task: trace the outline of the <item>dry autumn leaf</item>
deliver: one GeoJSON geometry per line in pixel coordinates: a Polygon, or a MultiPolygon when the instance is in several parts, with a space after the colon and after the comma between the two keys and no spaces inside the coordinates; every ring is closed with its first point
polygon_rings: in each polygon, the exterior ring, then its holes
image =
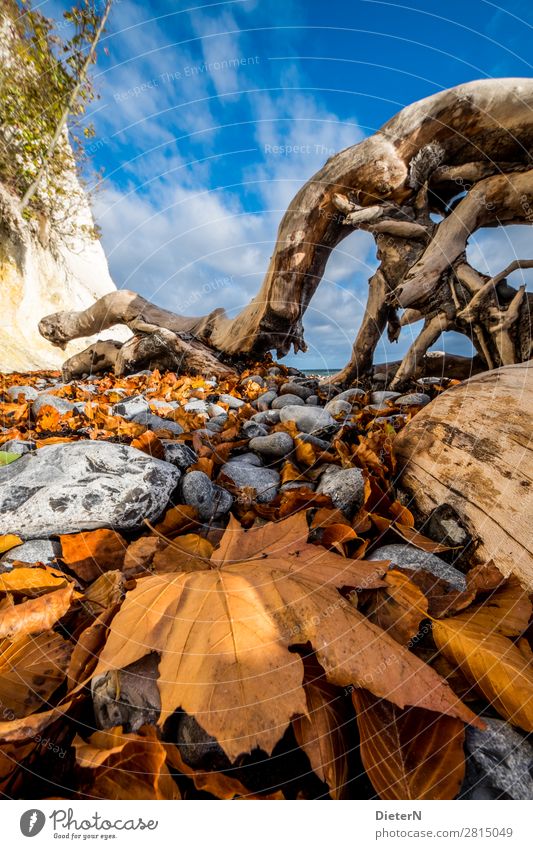
{"type": "Polygon", "coordinates": [[[380,799],[395,800],[453,799],[459,791],[465,774],[465,761],[463,752],[464,734],[464,724],[458,719],[433,713],[417,708],[400,709],[388,701],[377,698],[365,690],[355,689],[352,696],[357,715],[360,737],[361,757],[366,771],[380,799]]]}
{"type": "Polygon", "coordinates": [[[38,633],[52,628],[59,619],[69,610],[74,592],[74,586],[70,584],[65,587],[45,594],[33,599],[14,605],[9,599],[5,599],[0,606],[0,638],[11,637],[38,633]]]}
{"type": "Polygon", "coordinates": [[[23,540],[18,536],[14,534],[7,534],[3,535],[0,535],[0,555],[23,543],[23,540]]]}
{"type": "Polygon", "coordinates": [[[179,707],[194,717],[207,733],[217,738],[230,760],[259,746],[269,754],[293,716],[307,714],[301,659],[289,650],[290,646],[312,644],[329,681],[339,686],[362,685],[402,706],[411,703],[476,722],[474,715],[462,705],[439,676],[358,612],[338,593],[336,586],[381,586],[379,564],[353,561],[304,542],[305,518],[301,514],[283,522],[238,534],[234,523],[229,526],[208,570],[140,579],[113,620],[95,675],[126,667],[153,651],[160,654],[158,685],[161,697],[161,724],[179,707]],[[235,563],[237,553],[248,560],[235,563]]]}
{"type": "Polygon", "coordinates": [[[158,738],[155,729],[150,726],[144,726],[137,734],[123,734],[120,728],[95,732],[87,742],[77,736],[72,743],[76,753],[76,760],[81,772],[81,792],[91,798],[110,799],[150,800],[181,799],[179,791],[169,772],[165,762],[167,755],[165,747],[158,738]]]}
{"type": "Polygon", "coordinates": [[[14,641],[4,640],[0,641],[0,704],[14,719],[26,716],[44,704],[55,691],[65,678],[68,661],[73,648],[72,644],[53,631],[47,631],[34,637],[26,635],[18,637],[14,641]]]}
{"type": "Polygon", "coordinates": [[[23,566],[15,567],[9,572],[0,574],[0,593],[12,593],[16,595],[35,596],[63,587],[67,584],[67,578],[56,570],[54,570],[44,567],[27,567],[23,566]]]}
{"type": "Polygon", "coordinates": [[[533,673],[529,661],[507,637],[495,632],[490,633],[480,626],[457,617],[433,621],[433,634],[436,645],[448,659],[458,664],[465,677],[480,690],[488,701],[505,719],[529,732],[533,731],[533,673]]]}
{"type": "Polygon", "coordinates": [[[126,541],[118,532],[108,529],[99,529],[73,534],[60,535],[62,554],[61,559],[78,578],[85,582],[93,581],[104,572],[122,568],[127,547],[126,541]]]}

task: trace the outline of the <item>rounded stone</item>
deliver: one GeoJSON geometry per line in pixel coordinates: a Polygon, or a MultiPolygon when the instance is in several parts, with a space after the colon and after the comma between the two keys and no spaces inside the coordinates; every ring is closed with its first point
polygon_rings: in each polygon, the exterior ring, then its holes
{"type": "Polygon", "coordinates": [[[161,440],[164,450],[164,459],[184,472],[190,466],[198,462],[198,456],[190,447],[185,444],[170,440],[165,439],[161,440]]]}
{"type": "Polygon", "coordinates": [[[0,559],[1,568],[5,569],[11,567],[14,562],[19,561],[26,563],[39,563],[48,564],[53,562],[57,557],[61,556],[61,545],[57,542],[45,539],[33,539],[15,547],[6,552],[0,559]]]}
{"type": "Polygon", "coordinates": [[[394,400],[395,405],[402,407],[403,406],[416,406],[421,407],[427,405],[431,400],[430,396],[425,393],[409,393],[399,397],[394,400]]]}
{"type": "Polygon", "coordinates": [[[31,411],[33,416],[37,417],[42,409],[46,406],[51,406],[60,414],[67,413],[75,409],[75,404],[66,399],[50,394],[44,393],[39,395],[37,399],[32,404],[31,411]]]}
{"type": "Polygon", "coordinates": [[[110,411],[112,415],[118,415],[130,421],[136,415],[150,412],[150,408],[148,403],[142,395],[138,395],[123,400],[112,406],[110,411]]]}
{"type": "Polygon", "coordinates": [[[261,395],[254,401],[252,402],[254,407],[260,411],[265,411],[269,409],[273,401],[278,397],[277,392],[273,390],[269,390],[261,395]]]}
{"type": "Polygon", "coordinates": [[[255,414],[251,418],[251,420],[261,424],[270,425],[274,425],[280,422],[280,410],[270,410],[266,409],[268,410],[261,411],[255,414]]]}
{"type": "Polygon", "coordinates": [[[244,405],[245,401],[229,394],[220,394],[219,397],[219,401],[227,405],[231,409],[238,409],[244,405]]]}
{"type": "Polygon", "coordinates": [[[283,408],[280,412],[281,421],[294,421],[298,429],[307,433],[311,433],[329,427],[338,427],[338,423],[324,408],[307,406],[290,405],[283,408]]]}
{"type": "Polygon", "coordinates": [[[370,400],[371,404],[381,405],[388,401],[391,401],[395,399],[400,397],[400,393],[391,391],[383,390],[379,390],[371,393],[370,400]]]}
{"type": "Polygon", "coordinates": [[[225,490],[213,484],[209,477],[201,471],[193,471],[184,475],[180,488],[181,493],[184,503],[195,508],[201,521],[206,522],[227,513],[231,507],[233,500],[231,495],[225,490]]]}
{"type": "Polygon", "coordinates": [[[31,402],[38,398],[39,392],[32,386],[26,385],[10,386],[6,391],[7,396],[13,401],[22,400],[22,395],[24,395],[26,401],[31,402]]]}
{"type": "Polygon", "coordinates": [[[321,478],[316,491],[330,497],[334,507],[340,510],[348,517],[355,513],[362,506],[364,499],[364,478],[361,470],[356,468],[342,469],[331,467],[321,478]]]}
{"type": "Polygon", "coordinates": [[[301,398],[304,401],[312,395],[313,391],[306,386],[296,382],[289,381],[282,386],[280,390],[280,395],[294,395],[301,398]]]}
{"type": "Polygon", "coordinates": [[[276,470],[254,466],[248,463],[241,462],[238,458],[223,465],[221,469],[222,474],[230,478],[236,487],[241,488],[251,488],[255,490],[256,496],[256,500],[261,503],[266,503],[273,500],[276,497],[280,482],[280,477],[276,470]]]}
{"type": "Polygon", "coordinates": [[[269,432],[266,426],[251,420],[244,423],[242,427],[242,431],[244,436],[249,439],[253,439],[257,437],[267,436],[269,432]]]}
{"type": "Polygon", "coordinates": [[[342,415],[345,417],[351,413],[352,409],[352,404],[345,400],[335,398],[330,401],[325,405],[324,409],[328,412],[334,417],[342,415]]]}
{"type": "Polygon", "coordinates": [[[379,547],[367,556],[367,560],[391,560],[392,564],[411,569],[415,571],[424,570],[434,575],[438,578],[446,582],[452,587],[460,591],[466,591],[466,578],[460,571],[432,553],[421,550],[409,544],[388,544],[379,547]]]}
{"type": "Polygon", "coordinates": [[[259,436],[250,440],[249,447],[251,450],[269,459],[280,459],[286,457],[294,449],[294,442],[292,438],[288,433],[282,432],[277,432],[264,436],[259,436]]]}
{"type": "Polygon", "coordinates": [[[336,396],[336,400],[340,400],[349,401],[353,404],[355,402],[364,398],[366,394],[362,389],[355,387],[343,391],[336,396]]]}
{"type": "Polygon", "coordinates": [[[273,401],[271,405],[272,409],[282,409],[287,406],[304,406],[305,403],[303,399],[296,395],[292,394],[286,394],[278,397],[273,401]]]}

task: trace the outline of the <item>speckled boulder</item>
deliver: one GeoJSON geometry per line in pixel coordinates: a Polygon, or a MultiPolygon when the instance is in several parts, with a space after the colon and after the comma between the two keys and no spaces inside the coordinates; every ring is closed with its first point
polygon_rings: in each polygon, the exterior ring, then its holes
{"type": "Polygon", "coordinates": [[[166,507],[171,493],[179,481],[180,471],[169,463],[155,459],[137,449],[122,445],[96,441],[81,441],[49,445],[23,456],[14,462],[0,469],[0,534],[17,533],[25,540],[103,527],[126,529],[140,526],[144,518],[154,521],[166,507]]]}

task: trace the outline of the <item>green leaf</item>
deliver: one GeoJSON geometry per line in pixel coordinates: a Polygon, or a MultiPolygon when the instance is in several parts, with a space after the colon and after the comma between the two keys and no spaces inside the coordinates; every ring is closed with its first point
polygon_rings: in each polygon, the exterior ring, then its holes
{"type": "Polygon", "coordinates": [[[18,453],[3,451],[0,450],[0,466],[4,466],[9,464],[13,462],[23,455],[18,453]]]}

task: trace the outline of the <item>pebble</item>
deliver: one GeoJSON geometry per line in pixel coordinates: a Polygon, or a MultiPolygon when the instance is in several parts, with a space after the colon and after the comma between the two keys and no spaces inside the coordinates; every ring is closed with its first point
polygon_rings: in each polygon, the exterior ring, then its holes
{"type": "Polygon", "coordinates": [[[482,717],[487,725],[486,730],[480,730],[471,726],[466,726],[465,750],[466,760],[466,776],[458,798],[472,800],[492,800],[504,798],[515,800],[533,800],[533,745],[504,720],[482,717]]]}
{"type": "Polygon", "coordinates": [[[208,415],[208,405],[205,400],[199,399],[190,399],[184,406],[184,410],[189,413],[193,413],[203,415],[208,415]]]}
{"type": "Polygon", "coordinates": [[[213,403],[208,405],[207,410],[210,417],[214,417],[223,416],[227,419],[227,413],[225,409],[221,406],[217,404],[213,403]]]}
{"type": "Polygon", "coordinates": [[[143,396],[137,395],[126,399],[117,403],[111,407],[111,415],[118,415],[127,420],[132,420],[134,416],[143,413],[149,413],[150,409],[149,404],[143,396]]]}
{"type": "Polygon", "coordinates": [[[449,505],[444,503],[433,510],[427,521],[427,532],[424,528],[423,530],[430,538],[442,544],[454,547],[465,547],[472,539],[467,531],[460,523],[458,513],[449,505]]]}
{"type": "Polygon", "coordinates": [[[261,424],[274,425],[280,422],[281,415],[279,410],[265,410],[257,413],[252,416],[251,420],[261,424]]]}
{"type": "Polygon", "coordinates": [[[164,457],[165,461],[170,463],[183,471],[192,465],[198,462],[198,455],[188,445],[171,440],[164,439],[161,440],[164,450],[164,457]]]}
{"type": "Polygon", "coordinates": [[[166,430],[176,435],[181,435],[184,431],[181,425],[176,422],[161,417],[150,412],[141,412],[128,418],[130,420],[143,425],[153,431],[166,430]]]}
{"type": "Polygon", "coordinates": [[[36,450],[37,446],[36,442],[29,440],[12,439],[4,443],[0,446],[0,451],[17,453],[22,455],[30,452],[36,450]]]}
{"type": "Polygon", "coordinates": [[[226,425],[227,419],[227,415],[226,413],[212,418],[206,423],[206,427],[208,431],[215,432],[222,432],[226,425]]]}
{"type": "Polygon", "coordinates": [[[328,412],[335,417],[344,414],[344,418],[352,412],[352,404],[346,400],[335,398],[327,403],[324,408],[328,412]]]}
{"type": "Polygon", "coordinates": [[[309,433],[329,427],[338,427],[338,424],[332,416],[325,410],[319,407],[289,405],[280,411],[280,415],[281,421],[294,421],[299,430],[309,433]]]}
{"type": "Polygon", "coordinates": [[[245,438],[252,439],[258,437],[267,436],[269,432],[266,426],[251,420],[244,423],[242,427],[242,431],[245,438]]]}
{"type": "Polygon", "coordinates": [[[245,386],[251,382],[257,383],[260,387],[265,385],[265,381],[263,377],[257,374],[253,374],[245,378],[241,381],[241,385],[245,386]]]}
{"type": "Polygon", "coordinates": [[[307,398],[305,403],[308,405],[313,406],[319,406],[320,402],[320,401],[317,395],[313,394],[307,398]]]}
{"type": "Polygon", "coordinates": [[[169,463],[154,458],[132,447],[103,441],[83,440],[79,442],[51,444],[25,455],[13,463],[0,468],[0,534],[15,533],[26,539],[41,539],[48,536],[104,527],[127,529],[141,526],[144,518],[154,521],[161,515],[180,477],[180,471],[169,463]]]}
{"type": "Polygon", "coordinates": [[[238,455],[232,458],[227,462],[237,462],[259,467],[263,467],[263,462],[260,457],[255,454],[251,452],[247,452],[240,455],[238,455]]]}
{"type": "Polygon", "coordinates": [[[273,409],[282,409],[287,406],[304,406],[305,404],[304,400],[298,396],[293,394],[287,394],[278,397],[272,402],[271,407],[273,409]]]}
{"type": "Polygon", "coordinates": [[[395,405],[402,407],[403,406],[419,406],[419,407],[427,405],[431,400],[430,396],[425,393],[410,393],[401,396],[395,399],[395,405]]]}
{"type": "Polygon", "coordinates": [[[38,398],[39,393],[33,386],[25,385],[20,385],[18,386],[12,386],[7,389],[6,393],[10,400],[15,401],[22,400],[21,396],[24,395],[27,402],[31,402],[38,398]]]}
{"type": "Polygon", "coordinates": [[[250,440],[249,447],[251,450],[269,459],[280,459],[286,457],[294,449],[294,442],[292,438],[288,433],[282,432],[277,432],[263,436],[258,436],[250,440]]]}
{"type": "Polygon", "coordinates": [[[291,395],[299,397],[304,401],[313,395],[313,391],[306,386],[296,382],[287,382],[280,388],[280,395],[291,395]]]}
{"type": "Polygon", "coordinates": [[[348,517],[355,513],[362,506],[364,499],[364,478],[361,470],[356,468],[342,469],[331,467],[321,476],[317,491],[330,497],[334,507],[341,510],[348,517]]]}
{"type": "Polygon", "coordinates": [[[245,405],[245,401],[234,396],[227,394],[220,394],[219,397],[219,401],[227,405],[230,409],[234,409],[236,410],[245,405]]]}
{"type": "Polygon", "coordinates": [[[371,392],[370,401],[371,404],[381,405],[388,401],[391,401],[395,399],[400,397],[400,393],[391,391],[383,390],[371,392]]]}
{"type": "Polygon", "coordinates": [[[39,395],[37,399],[32,403],[31,412],[33,417],[37,417],[42,408],[46,406],[52,406],[58,413],[63,414],[74,410],[75,404],[64,398],[45,393],[39,395]]]}
{"type": "Polygon", "coordinates": [[[240,461],[237,457],[235,459],[223,465],[220,471],[225,475],[231,479],[236,487],[242,488],[246,487],[255,489],[256,493],[256,498],[259,503],[266,503],[271,501],[276,497],[280,482],[280,476],[275,470],[266,468],[259,467],[240,461]]]}
{"type": "Polygon", "coordinates": [[[422,570],[429,572],[447,583],[453,588],[462,591],[466,591],[466,578],[460,571],[431,552],[427,552],[409,544],[389,544],[378,547],[367,556],[367,560],[391,560],[394,565],[409,568],[415,571],[422,570]]]}
{"type": "Polygon", "coordinates": [[[330,447],[330,443],[325,440],[311,434],[301,432],[297,434],[297,439],[310,444],[322,451],[327,451],[330,447]]]}
{"type": "Polygon", "coordinates": [[[231,508],[233,499],[229,492],[213,483],[205,473],[200,471],[191,471],[183,476],[180,486],[180,490],[184,503],[195,508],[198,512],[199,519],[204,523],[226,514],[231,508]]]}
{"type": "Polygon", "coordinates": [[[352,403],[359,399],[363,399],[366,394],[362,389],[355,387],[343,391],[336,396],[336,400],[342,400],[349,401],[352,403]]]}
{"type": "Polygon", "coordinates": [[[265,411],[269,409],[272,403],[278,396],[276,391],[271,390],[266,392],[261,395],[253,402],[253,406],[260,411],[265,411]]]}
{"type": "Polygon", "coordinates": [[[33,539],[11,549],[0,557],[0,563],[2,568],[11,567],[15,561],[19,561],[27,563],[38,563],[48,564],[53,562],[57,557],[61,556],[61,545],[57,542],[45,539],[33,539]]]}

